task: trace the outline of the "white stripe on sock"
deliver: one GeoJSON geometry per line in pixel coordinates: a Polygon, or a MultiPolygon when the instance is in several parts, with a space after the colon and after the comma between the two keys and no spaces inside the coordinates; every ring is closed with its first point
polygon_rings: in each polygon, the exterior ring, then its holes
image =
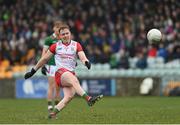
{"type": "Polygon", "coordinates": [[[48,106],[48,110],[53,109],[53,107],[54,106],[50,105],[48,106]]]}

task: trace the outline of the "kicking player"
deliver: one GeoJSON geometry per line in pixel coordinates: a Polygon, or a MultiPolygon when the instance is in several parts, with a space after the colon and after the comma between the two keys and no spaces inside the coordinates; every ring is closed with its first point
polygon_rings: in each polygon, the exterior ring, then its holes
{"type": "Polygon", "coordinates": [[[80,43],[77,42],[73,40],[71,40],[71,33],[69,27],[69,26],[64,24],[60,29],[60,36],[61,40],[52,45],[51,46],[47,52],[38,62],[35,67],[31,69],[31,71],[26,73],[24,77],[27,79],[33,76],[39,68],[43,66],[53,55],[55,55],[56,67],[57,65],[58,69],[56,72],[55,77],[56,83],[58,87],[62,87],[64,93],[64,97],[55,107],[52,113],[50,113],[49,118],[56,118],[57,113],[61,112],[64,107],[71,101],[75,94],[76,93],[82,97],[86,100],[89,106],[93,106],[94,105],[96,101],[100,100],[103,96],[104,95],[101,95],[94,97],[89,96],[81,87],[77,78],[74,71],[76,66],[76,56],[78,55],[79,58],[85,66],[89,69],[91,68],[91,65],[84,52],[80,44],[80,43]]]}

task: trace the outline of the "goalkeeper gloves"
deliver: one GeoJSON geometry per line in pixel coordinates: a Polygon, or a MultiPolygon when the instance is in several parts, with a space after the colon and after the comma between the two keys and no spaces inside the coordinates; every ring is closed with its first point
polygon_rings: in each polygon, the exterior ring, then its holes
{"type": "Polygon", "coordinates": [[[41,73],[44,75],[46,75],[47,70],[45,66],[44,65],[41,69],[41,73]]]}
{"type": "Polygon", "coordinates": [[[91,67],[91,63],[89,61],[85,61],[85,65],[89,70],[91,67]]]}
{"type": "Polygon", "coordinates": [[[27,72],[24,76],[25,79],[27,79],[33,76],[36,72],[36,71],[33,67],[30,72],[27,72]]]}

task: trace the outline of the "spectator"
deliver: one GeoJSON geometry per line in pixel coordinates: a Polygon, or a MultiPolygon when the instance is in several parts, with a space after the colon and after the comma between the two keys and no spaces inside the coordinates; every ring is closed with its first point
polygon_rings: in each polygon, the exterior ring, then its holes
{"type": "Polygon", "coordinates": [[[143,53],[138,53],[137,57],[138,59],[138,61],[136,63],[136,67],[141,69],[145,69],[147,66],[147,58],[145,54],[143,53]]]}
{"type": "Polygon", "coordinates": [[[157,54],[158,52],[157,56],[162,57],[165,61],[166,63],[167,59],[167,52],[166,48],[165,48],[163,43],[161,43],[160,42],[158,51],[157,54]]]}
{"type": "Polygon", "coordinates": [[[90,60],[94,63],[106,63],[110,62],[110,55],[115,55],[122,48],[124,48],[128,57],[135,57],[140,49],[147,48],[148,44],[146,37],[147,31],[152,28],[159,28],[163,34],[165,34],[163,39],[164,43],[164,47],[157,52],[156,48],[151,48],[147,56],[155,57],[158,56],[165,56],[163,53],[163,48],[168,51],[167,60],[168,61],[179,58],[178,54],[180,50],[173,47],[172,53],[169,49],[169,45],[173,45],[180,40],[179,5],[178,0],[169,0],[163,1],[155,0],[151,1],[139,0],[135,1],[127,0],[122,1],[106,0],[99,1],[79,0],[75,2],[71,1],[44,0],[32,1],[25,0],[21,1],[19,0],[12,2],[2,1],[0,5],[1,10],[0,13],[0,43],[2,43],[0,57],[4,59],[8,59],[11,63],[13,65],[18,62],[25,64],[37,62],[36,58],[40,56],[40,52],[42,48],[42,42],[46,36],[50,35],[53,22],[58,19],[63,20],[68,23],[71,27],[74,39],[80,41],[82,41],[86,44],[83,44],[84,48],[88,50],[86,54],[90,56],[90,60]],[[25,60],[28,52],[34,48],[34,54],[31,58],[33,61],[25,60]],[[18,57],[12,58],[15,53],[18,57]],[[172,55],[176,53],[176,57],[172,55]],[[155,8],[154,5],[158,5],[155,8]]]}

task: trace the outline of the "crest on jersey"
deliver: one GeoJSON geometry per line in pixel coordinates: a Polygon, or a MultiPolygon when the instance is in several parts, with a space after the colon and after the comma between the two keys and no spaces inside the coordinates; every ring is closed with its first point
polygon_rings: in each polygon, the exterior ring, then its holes
{"type": "Polygon", "coordinates": [[[75,42],[72,42],[72,45],[75,46],[75,42]]]}

